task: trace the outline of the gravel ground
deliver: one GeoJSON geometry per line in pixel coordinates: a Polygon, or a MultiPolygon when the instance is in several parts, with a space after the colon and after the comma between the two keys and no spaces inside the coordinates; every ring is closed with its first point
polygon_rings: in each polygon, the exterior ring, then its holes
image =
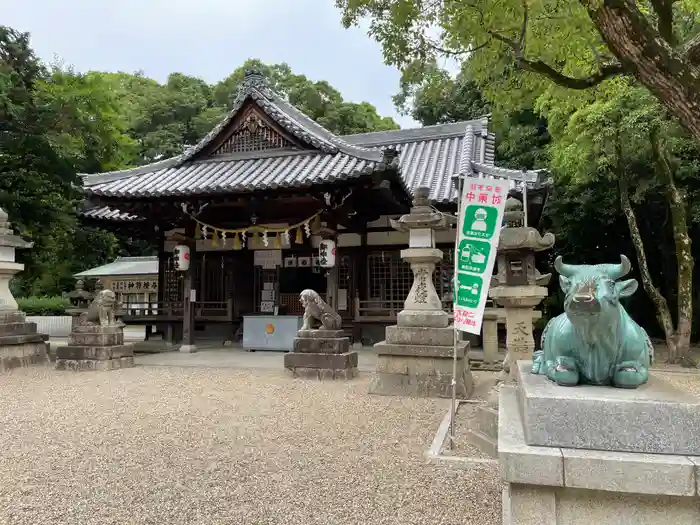
{"type": "Polygon", "coordinates": [[[476,464],[465,469],[427,463],[424,457],[450,401],[368,396],[368,376],[347,383],[295,380],[277,371],[261,371],[140,367],[108,373],[62,373],[42,368],[20,370],[0,378],[0,524],[121,524],[246,524],[324,525],[345,524],[465,524],[492,525],[501,524],[499,475],[496,466],[476,464]]]}
{"type": "Polygon", "coordinates": [[[682,372],[670,373],[656,372],[655,375],[671,383],[681,390],[696,396],[700,396],[700,374],[696,371],[688,371],[683,370],[682,372]]]}

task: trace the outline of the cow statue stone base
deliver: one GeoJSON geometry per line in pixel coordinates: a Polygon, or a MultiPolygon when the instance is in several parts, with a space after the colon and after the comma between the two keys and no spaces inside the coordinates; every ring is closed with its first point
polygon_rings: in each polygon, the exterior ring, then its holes
{"type": "Polygon", "coordinates": [[[647,382],[652,346],[646,331],[630,317],[620,303],[620,298],[631,296],[637,290],[638,284],[635,279],[617,281],[631,270],[630,260],[623,255],[620,264],[576,265],[563,264],[561,256],[556,259],[555,266],[560,275],[560,285],[565,294],[564,308],[565,312],[549,321],[542,334],[541,350],[533,354],[532,374],[542,374],[561,386],[574,386],[579,384],[606,385],[622,388],[636,388],[647,382]]]}

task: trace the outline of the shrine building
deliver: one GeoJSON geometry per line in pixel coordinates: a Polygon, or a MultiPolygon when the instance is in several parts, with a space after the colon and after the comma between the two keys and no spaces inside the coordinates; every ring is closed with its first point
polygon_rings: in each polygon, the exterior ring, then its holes
{"type": "MultiPolygon", "coordinates": [[[[292,106],[284,97],[272,90],[259,71],[247,71],[232,110],[207,136],[179,156],[131,169],[83,176],[86,198],[85,217],[104,228],[124,231],[154,241],[158,247],[156,282],[150,283],[148,293],[126,298],[124,322],[157,325],[169,341],[194,346],[195,339],[216,332],[231,338],[240,333],[245,319],[257,316],[298,316],[303,312],[298,297],[302,289],[313,288],[343,317],[345,330],[355,341],[369,343],[383,340],[384,326],[394,323],[413,282],[410,267],[400,259],[400,250],[408,246],[408,234],[392,230],[388,220],[409,212],[413,190],[428,186],[432,205],[441,212],[457,213],[457,181],[460,175],[481,175],[512,179],[515,193],[527,189],[527,214],[532,225],[538,222],[547,194],[543,173],[496,168],[494,161],[495,137],[489,130],[489,118],[411,129],[336,136],[292,106]],[[335,243],[333,268],[321,268],[318,247],[324,238],[335,243]],[[189,246],[190,265],[188,271],[177,271],[172,249],[177,245],[189,246]]],[[[450,311],[455,230],[438,232],[435,242],[445,255],[434,276],[435,287],[450,311]]]]}

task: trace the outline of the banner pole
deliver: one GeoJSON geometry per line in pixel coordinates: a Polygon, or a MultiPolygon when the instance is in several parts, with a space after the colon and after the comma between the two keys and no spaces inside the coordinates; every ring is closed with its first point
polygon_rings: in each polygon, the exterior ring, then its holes
{"type": "MultiPolygon", "coordinates": [[[[456,231],[455,246],[453,253],[453,359],[451,389],[450,433],[450,450],[454,450],[455,434],[456,402],[457,356],[460,333],[454,319],[454,305],[456,301],[457,285],[457,263],[459,247],[459,235],[456,231]]],[[[463,186],[464,182],[464,174],[460,173],[458,188],[457,229],[459,228],[459,222],[461,215],[463,186]]]]}

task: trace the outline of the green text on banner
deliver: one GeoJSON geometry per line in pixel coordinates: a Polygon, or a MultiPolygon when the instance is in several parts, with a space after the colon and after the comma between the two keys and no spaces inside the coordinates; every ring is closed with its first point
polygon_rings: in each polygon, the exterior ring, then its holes
{"type": "Polygon", "coordinates": [[[495,261],[503,217],[510,181],[490,178],[481,178],[467,177],[463,180],[460,207],[460,214],[455,249],[454,310],[454,324],[458,330],[474,334],[481,333],[482,321],[495,261]]]}

